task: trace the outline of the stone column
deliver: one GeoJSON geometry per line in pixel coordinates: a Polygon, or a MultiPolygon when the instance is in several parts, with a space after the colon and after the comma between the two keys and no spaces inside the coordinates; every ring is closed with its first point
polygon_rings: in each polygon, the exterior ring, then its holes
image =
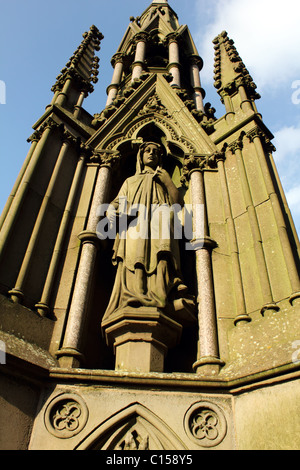
{"type": "Polygon", "coordinates": [[[119,85],[121,81],[123,72],[124,62],[124,54],[118,53],[113,56],[113,57],[111,62],[114,68],[114,71],[111,83],[107,89],[107,96],[108,94],[106,105],[107,106],[111,105],[117,94],[119,85]]]}
{"type": "Polygon", "coordinates": [[[196,107],[196,109],[204,112],[204,110],[203,99],[205,95],[204,91],[201,86],[200,76],[200,72],[203,66],[203,62],[201,58],[198,56],[194,55],[189,59],[191,59],[190,72],[191,84],[194,89],[194,93],[193,97],[196,107]]]}
{"type": "Polygon", "coordinates": [[[238,89],[241,101],[241,109],[245,112],[253,111],[252,101],[248,98],[245,87],[244,79],[243,78],[239,78],[241,79],[238,79],[236,84],[238,89]]]}
{"type": "Polygon", "coordinates": [[[74,117],[78,119],[80,115],[81,108],[85,97],[86,97],[86,92],[84,91],[82,91],[79,96],[76,105],[74,107],[74,117]]]}
{"type": "Polygon", "coordinates": [[[58,105],[63,106],[65,105],[68,98],[68,93],[69,93],[72,82],[72,81],[71,77],[66,77],[66,80],[63,87],[61,91],[59,91],[57,95],[55,93],[55,101],[54,103],[58,105]]]}
{"type": "Polygon", "coordinates": [[[0,218],[0,230],[5,220],[11,206],[18,190],[22,182],[23,177],[25,173],[33,155],[36,147],[40,139],[40,134],[35,132],[28,141],[32,142],[31,146],[23,165],[21,170],[14,185],[10,195],[5,205],[0,218]]]}
{"type": "Polygon", "coordinates": [[[65,334],[62,347],[57,353],[61,367],[75,368],[80,366],[84,361],[84,356],[81,351],[83,333],[86,320],[87,310],[96,259],[99,243],[96,233],[96,229],[99,217],[98,214],[98,207],[107,202],[108,193],[111,180],[111,168],[115,161],[118,157],[116,153],[108,154],[108,152],[101,155],[101,162],[94,193],[86,230],[80,233],[78,237],[82,243],[82,247],[77,275],[73,295],[69,312],[65,334]]]}
{"type": "Polygon", "coordinates": [[[266,158],[266,154],[261,141],[261,134],[257,128],[247,136],[253,141],[256,151],[264,179],[267,192],[269,195],[277,225],[278,233],[285,259],[292,289],[291,302],[293,305],[296,301],[300,305],[300,283],[299,274],[288,233],[286,225],[280,204],[274,185],[266,158]]]}
{"type": "Polygon", "coordinates": [[[40,316],[47,316],[50,312],[49,304],[58,266],[60,262],[66,234],[69,227],[69,223],[72,216],[72,211],[75,201],[85,165],[86,157],[85,149],[79,159],[76,169],[63,215],[57,237],[48,271],[40,301],[35,306],[40,316]]]}
{"type": "Polygon", "coordinates": [[[134,62],[132,66],[132,82],[137,79],[139,78],[143,71],[146,52],[146,44],[148,37],[148,33],[142,32],[136,35],[134,39],[136,44],[136,49],[135,58],[134,62]]]}
{"type": "Polygon", "coordinates": [[[231,124],[234,119],[235,113],[233,105],[231,96],[229,95],[227,91],[223,89],[219,93],[223,102],[225,106],[226,112],[225,118],[228,123],[231,124]]]}
{"type": "MultiPolygon", "coordinates": [[[[235,325],[251,321],[251,317],[247,314],[246,307],[245,295],[243,287],[243,283],[241,269],[236,230],[231,205],[228,184],[224,164],[225,158],[225,154],[221,153],[216,156],[223,199],[224,207],[224,214],[227,224],[229,239],[232,263],[232,269],[234,284],[234,290],[236,302],[237,315],[234,321],[235,325]]],[[[232,154],[230,151],[229,153],[230,157],[232,154]]]]}
{"type": "Polygon", "coordinates": [[[195,251],[196,257],[196,270],[198,294],[198,311],[199,333],[197,359],[193,366],[193,368],[197,374],[212,375],[218,374],[220,369],[224,364],[220,359],[219,352],[216,314],[211,255],[212,250],[217,246],[216,242],[209,237],[208,232],[208,227],[206,203],[203,171],[195,161],[195,166],[189,174],[192,195],[193,217],[193,227],[195,238],[191,242],[195,251]],[[203,210],[198,210],[200,206],[203,210]]]}
{"type": "Polygon", "coordinates": [[[58,125],[51,117],[41,126],[43,127],[37,132],[40,136],[39,142],[34,146],[34,150],[25,171],[20,185],[9,209],[9,211],[3,224],[0,237],[0,260],[4,252],[7,243],[10,237],[26,196],[28,191],[30,182],[38,166],[46,144],[53,129],[57,129],[58,125]]]}
{"type": "Polygon", "coordinates": [[[64,132],[63,136],[64,140],[60,151],[44,197],[30,238],[24,258],[19,272],[15,287],[8,292],[13,302],[20,303],[23,298],[23,291],[26,280],[29,274],[30,267],[35,255],[35,249],[38,242],[40,233],[43,227],[44,221],[47,214],[48,208],[52,198],[56,183],[58,178],[70,144],[70,138],[72,141],[72,137],[68,132],[64,132]]]}
{"type": "Polygon", "coordinates": [[[173,87],[181,88],[180,67],[180,57],[178,41],[178,36],[176,33],[172,33],[167,36],[167,37],[169,48],[169,62],[168,69],[169,73],[173,76],[173,81],[169,84],[173,87]]]}
{"type": "Polygon", "coordinates": [[[261,310],[262,315],[266,315],[268,312],[273,313],[279,310],[279,308],[274,302],[265,256],[262,244],[262,239],[259,224],[250,189],[242,152],[243,144],[241,140],[231,147],[236,156],[237,166],[243,193],[245,206],[248,214],[253,240],[253,245],[258,271],[261,288],[262,296],[264,304],[261,310]]]}

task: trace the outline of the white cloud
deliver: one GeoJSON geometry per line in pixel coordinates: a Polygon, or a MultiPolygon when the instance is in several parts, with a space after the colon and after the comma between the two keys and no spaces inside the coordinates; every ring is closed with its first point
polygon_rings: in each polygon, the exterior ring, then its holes
{"type": "MultiPolygon", "coordinates": [[[[300,214],[300,185],[298,185],[287,191],[286,196],[289,206],[294,216],[299,216],[300,214]]],[[[298,220],[298,219],[299,218],[295,219],[298,220]]]]}
{"type": "MultiPolygon", "coordinates": [[[[260,91],[264,88],[274,89],[286,83],[290,84],[293,80],[300,79],[300,65],[299,56],[300,30],[299,26],[300,6],[299,0],[252,0],[213,0],[214,11],[211,16],[213,19],[204,32],[200,30],[197,40],[205,48],[200,51],[206,65],[202,73],[203,81],[211,81],[212,73],[214,52],[211,41],[225,29],[228,33],[229,37],[233,39],[239,53],[250,72],[260,91]]],[[[202,0],[198,3],[199,17],[203,17],[202,0]]]]}
{"type": "Polygon", "coordinates": [[[297,126],[284,127],[278,131],[274,135],[274,144],[277,150],[275,154],[274,154],[276,162],[279,164],[284,164],[286,165],[291,164],[291,161],[295,156],[300,155],[300,124],[297,126]]]}
{"type": "Polygon", "coordinates": [[[274,154],[275,162],[279,172],[286,195],[287,200],[293,216],[297,231],[300,233],[300,196],[299,169],[298,171],[300,156],[300,124],[293,126],[285,126],[275,133],[273,142],[277,150],[274,154]]]}

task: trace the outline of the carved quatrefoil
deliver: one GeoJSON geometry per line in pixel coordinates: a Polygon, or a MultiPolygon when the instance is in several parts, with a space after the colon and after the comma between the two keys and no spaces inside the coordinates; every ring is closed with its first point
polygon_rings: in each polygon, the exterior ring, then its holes
{"type": "Polygon", "coordinates": [[[57,437],[64,439],[72,437],[80,432],[84,427],[88,418],[88,411],[85,403],[77,394],[61,394],[54,398],[47,406],[44,419],[47,430],[52,434],[57,437]]]}
{"type": "Polygon", "coordinates": [[[190,407],[185,416],[184,423],[185,430],[190,439],[202,447],[212,447],[216,446],[222,442],[227,432],[227,423],[223,411],[216,405],[209,402],[202,401],[194,404],[190,407]]]}

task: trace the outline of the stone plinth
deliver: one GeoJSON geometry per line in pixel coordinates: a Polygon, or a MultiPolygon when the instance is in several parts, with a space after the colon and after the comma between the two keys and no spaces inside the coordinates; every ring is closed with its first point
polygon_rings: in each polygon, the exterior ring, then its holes
{"type": "Polygon", "coordinates": [[[121,310],[102,323],[103,328],[108,346],[113,346],[116,358],[115,365],[115,369],[133,372],[163,372],[164,368],[164,360],[168,349],[174,347],[180,342],[182,327],[179,323],[164,315],[159,309],[148,307],[128,307],[121,310]]]}

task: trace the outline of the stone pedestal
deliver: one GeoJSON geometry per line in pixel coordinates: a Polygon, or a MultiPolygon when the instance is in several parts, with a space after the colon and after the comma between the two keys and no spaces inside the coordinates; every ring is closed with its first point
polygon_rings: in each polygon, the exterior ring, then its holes
{"type": "Polygon", "coordinates": [[[102,323],[103,328],[108,346],[113,346],[116,358],[115,369],[132,372],[163,372],[164,368],[164,360],[168,349],[174,347],[180,342],[182,327],[179,323],[164,315],[158,308],[144,307],[135,308],[133,307],[128,307],[121,310],[102,323]]]}

